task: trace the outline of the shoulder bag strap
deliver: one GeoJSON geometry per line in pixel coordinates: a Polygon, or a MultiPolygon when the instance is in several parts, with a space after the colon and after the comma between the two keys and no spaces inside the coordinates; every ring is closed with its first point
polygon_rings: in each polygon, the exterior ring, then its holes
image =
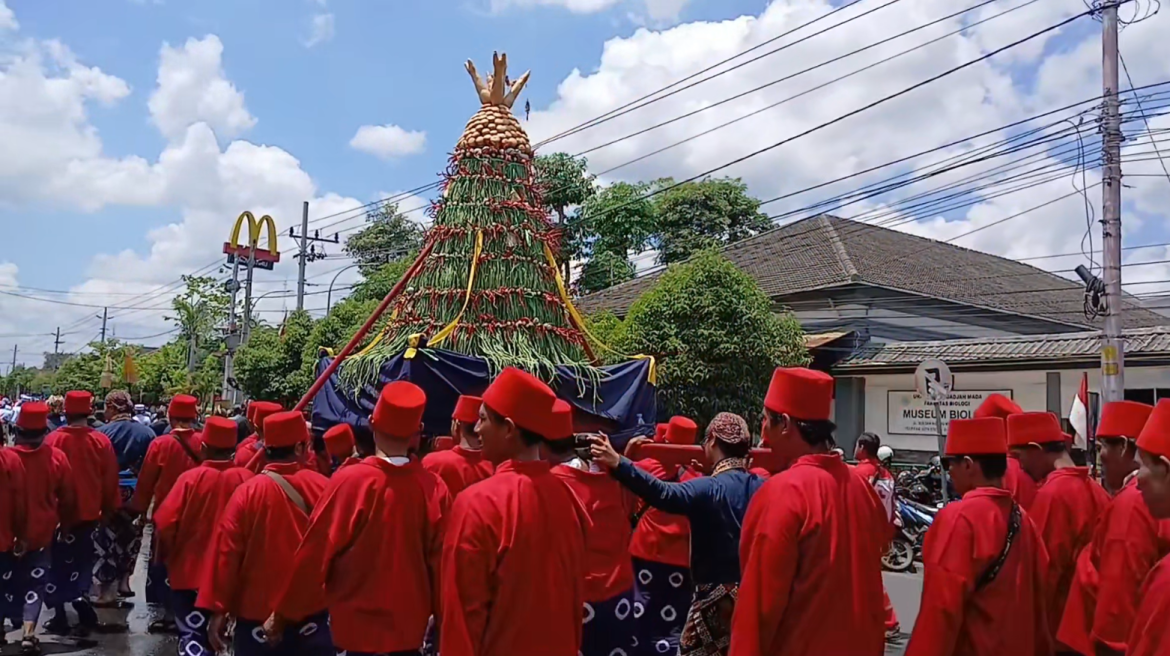
{"type": "Polygon", "coordinates": [[[976,583],[975,590],[977,592],[993,582],[998,575],[1008,556],[1014,540],[1018,533],[1022,522],[1022,515],[1019,505],[1013,502],[1009,517],[1006,537],[1002,551],[999,555],[983,573],[976,583]]]}
{"type": "Polygon", "coordinates": [[[262,473],[275,481],[282,489],[291,502],[304,513],[309,516],[310,510],[304,498],[288,480],[280,474],[270,470],[267,470],[262,473]]]}
{"type": "Polygon", "coordinates": [[[175,439],[183,450],[198,466],[202,461],[199,455],[195,453],[187,443],[176,433],[169,433],[175,439]]]}
{"type": "MultiPolygon", "coordinates": [[[[637,511],[630,516],[630,520],[632,528],[636,528],[642,518],[651,508],[650,504],[642,500],[641,506],[637,511]]],[[[674,476],[664,480],[667,482],[678,482],[681,477],[683,468],[679,467],[674,476]]]]}

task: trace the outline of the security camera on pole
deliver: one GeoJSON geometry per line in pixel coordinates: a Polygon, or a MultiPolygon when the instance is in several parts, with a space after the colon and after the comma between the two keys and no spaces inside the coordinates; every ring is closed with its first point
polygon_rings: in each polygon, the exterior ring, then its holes
{"type": "MultiPolygon", "coordinates": [[[[945,453],[946,432],[943,427],[941,404],[950,394],[954,386],[954,380],[953,375],[948,365],[940,360],[929,359],[922,362],[916,369],[914,376],[917,393],[928,403],[934,405],[936,426],[938,437],[938,449],[940,460],[940,465],[945,453]]],[[[944,504],[948,502],[947,479],[945,470],[940,472],[942,500],[944,504]]]]}

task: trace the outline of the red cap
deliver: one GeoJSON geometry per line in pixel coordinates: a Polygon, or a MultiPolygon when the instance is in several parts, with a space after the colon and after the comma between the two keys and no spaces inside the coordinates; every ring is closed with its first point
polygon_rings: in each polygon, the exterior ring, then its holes
{"type": "Polygon", "coordinates": [[[479,396],[461,395],[458,399],[453,414],[453,419],[461,422],[474,424],[479,421],[479,410],[483,400],[479,396]]]}
{"type": "Polygon", "coordinates": [[[503,370],[487,389],[482,398],[484,404],[503,417],[511,419],[518,427],[543,435],[549,430],[546,428],[556,397],[550,387],[532,375],[511,366],[503,370]]]}
{"type": "Polygon", "coordinates": [[[1059,420],[1055,414],[1048,412],[1024,412],[1010,415],[1006,419],[1008,446],[1026,446],[1033,443],[1040,444],[1055,442],[1066,442],[1066,437],[1061,428],[1059,420]]]}
{"type": "Polygon", "coordinates": [[[978,408],[974,411],[973,418],[978,419],[991,417],[1005,419],[1010,415],[1022,413],[1023,411],[1021,407],[1009,398],[1001,394],[996,393],[988,396],[978,408]]]}
{"type": "MultiPolygon", "coordinates": [[[[1137,446],[1141,449],[1155,455],[1170,458],[1170,399],[1163,399],[1158,402],[1151,413],[1137,439],[1137,446]]],[[[20,417],[23,417],[23,409],[20,417]]]]}
{"type": "Polygon", "coordinates": [[[831,416],[831,406],[834,394],[834,382],[831,376],[825,373],[805,368],[777,368],[773,375],[765,401],[765,407],[774,413],[785,414],[798,419],[807,420],[829,420],[831,416]]]}
{"type": "Polygon", "coordinates": [[[399,438],[410,438],[419,432],[426,403],[426,395],[420,387],[408,381],[394,381],[385,385],[380,394],[371,418],[371,427],[377,432],[399,438]]]}
{"type": "Polygon", "coordinates": [[[309,441],[308,429],[303,415],[297,411],[282,411],[267,416],[264,421],[264,443],[266,447],[272,447],[276,448],[293,446],[309,441]]]}
{"type": "Polygon", "coordinates": [[[355,437],[351,426],[346,423],[340,423],[330,428],[324,433],[323,438],[327,452],[332,456],[342,458],[347,457],[353,454],[355,443],[355,437]]]}
{"type": "Polygon", "coordinates": [[[193,396],[181,394],[175,396],[171,401],[168,408],[168,417],[172,419],[189,420],[193,420],[197,418],[197,413],[198,400],[193,396]]]}
{"type": "Polygon", "coordinates": [[[1141,432],[1154,408],[1150,405],[1132,401],[1116,401],[1104,403],[1096,434],[1097,438],[1123,438],[1136,439],[1141,432]]]}
{"type": "Polygon", "coordinates": [[[683,416],[676,416],[671,418],[667,425],[667,429],[664,437],[664,441],[669,444],[690,445],[696,444],[696,437],[698,433],[698,428],[696,423],[692,420],[683,416]]]}
{"type": "Polygon", "coordinates": [[[654,438],[654,442],[661,443],[665,441],[667,432],[669,427],[669,423],[657,423],[654,438]]]}
{"type": "Polygon", "coordinates": [[[234,448],[237,444],[237,425],[235,421],[221,416],[209,416],[205,422],[202,432],[202,442],[213,448],[225,449],[234,448]]]}
{"type": "Polygon", "coordinates": [[[87,391],[75,391],[66,392],[64,399],[64,414],[68,416],[79,415],[89,415],[92,411],[92,405],[93,395],[87,391]]]}
{"type": "Polygon", "coordinates": [[[1007,453],[1007,442],[1005,434],[1005,422],[1000,418],[992,416],[972,419],[954,419],[949,422],[945,451],[946,456],[973,455],[994,455],[1007,453]]]}
{"type": "Polygon", "coordinates": [[[21,405],[19,414],[16,423],[17,427],[24,430],[33,431],[44,430],[48,428],[48,422],[49,408],[46,403],[39,401],[28,401],[21,405]]]}
{"type": "Polygon", "coordinates": [[[248,410],[249,420],[253,427],[263,430],[265,419],[269,416],[284,410],[279,403],[267,401],[254,401],[249,404],[248,410]]]}
{"type": "Polygon", "coordinates": [[[552,407],[550,419],[548,423],[548,430],[545,436],[549,440],[560,440],[572,437],[574,432],[572,408],[569,403],[560,399],[556,399],[552,407]]]}

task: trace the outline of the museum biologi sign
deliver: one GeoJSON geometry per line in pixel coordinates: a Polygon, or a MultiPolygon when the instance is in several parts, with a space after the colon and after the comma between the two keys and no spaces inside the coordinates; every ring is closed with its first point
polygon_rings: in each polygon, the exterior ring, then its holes
{"type": "MultiPolygon", "coordinates": [[[[892,434],[917,435],[936,435],[937,428],[935,403],[927,399],[916,391],[888,391],[887,433],[892,434]]],[[[938,401],[937,412],[945,430],[951,420],[972,418],[975,410],[988,396],[997,393],[1011,398],[1012,390],[953,390],[944,398],[938,401]]]]}

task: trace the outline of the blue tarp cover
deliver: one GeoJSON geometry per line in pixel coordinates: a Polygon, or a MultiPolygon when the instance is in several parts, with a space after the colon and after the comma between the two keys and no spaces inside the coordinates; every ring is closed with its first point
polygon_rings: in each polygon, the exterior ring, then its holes
{"type": "MultiPolygon", "coordinates": [[[[408,380],[421,387],[428,395],[424,421],[424,432],[434,435],[449,434],[451,416],[458,396],[462,394],[481,395],[490,382],[490,370],[486,360],[441,349],[419,349],[413,359],[407,359],[401,353],[382,366],[377,386],[366,385],[355,395],[345,387],[335,373],[313,400],[312,423],[315,431],[323,431],[338,423],[345,422],[354,425],[367,425],[379,390],[385,383],[397,380],[408,380]]],[[[616,422],[620,430],[611,436],[615,444],[623,445],[630,436],[652,434],[656,420],[655,387],[649,382],[650,360],[632,360],[624,363],[600,368],[603,373],[599,385],[579,377],[571,368],[559,367],[555,389],[558,396],[584,411],[616,422]]],[[[322,358],[318,364],[318,374],[328,366],[332,358],[322,358]]]]}

